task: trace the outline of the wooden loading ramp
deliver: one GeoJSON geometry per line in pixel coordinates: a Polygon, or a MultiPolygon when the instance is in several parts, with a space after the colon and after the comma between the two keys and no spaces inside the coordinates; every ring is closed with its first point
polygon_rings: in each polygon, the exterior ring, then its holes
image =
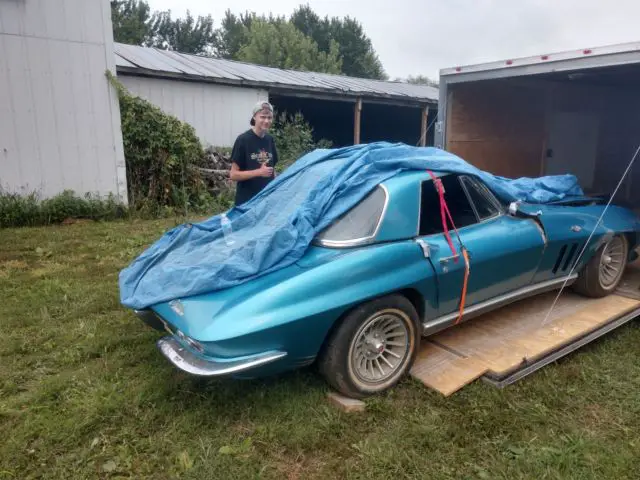
{"type": "Polygon", "coordinates": [[[520,301],[479,317],[430,337],[424,339],[411,372],[413,377],[446,396],[450,395],[479,378],[500,388],[514,382],[592,341],[640,315],[640,261],[629,267],[616,293],[601,299],[586,298],[566,289],[561,296],[545,324],[545,318],[557,294],[553,292],[520,301]]]}

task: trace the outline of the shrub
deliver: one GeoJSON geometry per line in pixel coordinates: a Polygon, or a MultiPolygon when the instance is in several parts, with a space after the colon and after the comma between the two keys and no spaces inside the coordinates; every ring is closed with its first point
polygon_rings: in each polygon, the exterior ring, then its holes
{"type": "Polygon", "coordinates": [[[124,151],[127,168],[127,178],[129,202],[132,209],[154,214],[168,207],[179,210],[202,211],[207,210],[215,201],[207,191],[205,183],[198,169],[205,164],[205,152],[192,126],[163,111],[149,102],[132,94],[108,71],[108,76],[118,92],[120,106],[124,151]]]}
{"type": "Polygon", "coordinates": [[[76,196],[73,191],[67,190],[51,198],[43,199],[35,192],[24,195],[13,193],[4,192],[0,190],[0,228],[31,226],[40,226],[60,223],[70,218],[80,218],[96,220],[109,220],[126,217],[128,213],[128,209],[116,200],[114,196],[110,196],[104,199],[88,194],[83,197],[76,196]]]}
{"type": "Polygon", "coordinates": [[[317,148],[330,148],[332,144],[329,140],[322,139],[315,143],[313,137],[313,130],[300,112],[290,115],[283,111],[282,113],[276,114],[271,134],[273,135],[278,150],[279,160],[276,170],[280,173],[303,155],[317,148]]]}

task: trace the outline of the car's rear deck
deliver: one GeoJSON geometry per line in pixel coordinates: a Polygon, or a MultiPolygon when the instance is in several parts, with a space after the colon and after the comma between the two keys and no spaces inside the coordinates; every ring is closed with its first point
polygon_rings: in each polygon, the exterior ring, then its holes
{"type": "Polygon", "coordinates": [[[481,377],[496,386],[504,386],[521,378],[590,342],[640,315],[640,260],[628,267],[621,284],[615,294],[599,299],[591,299],[580,296],[567,289],[563,292],[547,319],[547,315],[558,293],[553,292],[515,303],[424,339],[417,359],[411,372],[412,376],[445,395],[450,395],[469,383],[481,377]]]}

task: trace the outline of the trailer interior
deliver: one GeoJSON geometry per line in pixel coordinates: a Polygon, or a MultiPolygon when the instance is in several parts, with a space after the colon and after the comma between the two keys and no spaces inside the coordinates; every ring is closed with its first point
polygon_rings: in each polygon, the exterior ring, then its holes
{"type": "MultiPolygon", "coordinates": [[[[461,156],[480,168],[485,168],[495,174],[509,177],[536,176],[569,173],[575,174],[586,194],[611,194],[640,144],[640,65],[625,65],[455,83],[447,86],[445,148],[461,156]]],[[[627,176],[615,200],[640,207],[640,161],[627,176]]]]}
{"type": "MultiPolygon", "coordinates": [[[[480,67],[470,74],[457,76],[452,68],[440,78],[439,137],[435,144],[460,156],[474,165],[497,175],[514,178],[570,173],[576,175],[586,195],[611,195],[640,145],[640,62],[593,68],[547,68],[547,72],[531,74],[535,68],[523,67],[517,75],[480,67]]],[[[425,339],[420,353],[411,373],[414,378],[447,396],[478,378],[499,387],[504,387],[567,355],[636,320],[640,314],[640,261],[629,266],[615,294],[601,299],[589,299],[565,289],[555,305],[557,291],[512,304],[425,339]]],[[[612,201],[640,212],[640,159],[637,160],[612,201]]]]}

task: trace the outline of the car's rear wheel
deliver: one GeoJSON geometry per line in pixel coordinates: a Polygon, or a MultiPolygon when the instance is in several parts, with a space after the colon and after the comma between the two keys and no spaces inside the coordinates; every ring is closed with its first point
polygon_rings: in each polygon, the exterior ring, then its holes
{"type": "Polygon", "coordinates": [[[624,235],[616,235],[598,249],[596,253],[585,266],[574,285],[574,290],[584,295],[597,298],[606,296],[614,292],[621,280],[626,266],[628,255],[628,241],[624,235]]]}
{"type": "Polygon", "coordinates": [[[407,374],[415,359],[420,339],[418,314],[410,301],[401,295],[390,295],[360,305],[346,316],[331,335],[319,359],[319,367],[321,372],[331,386],[344,395],[354,398],[362,398],[380,393],[394,386],[407,374]]]}

